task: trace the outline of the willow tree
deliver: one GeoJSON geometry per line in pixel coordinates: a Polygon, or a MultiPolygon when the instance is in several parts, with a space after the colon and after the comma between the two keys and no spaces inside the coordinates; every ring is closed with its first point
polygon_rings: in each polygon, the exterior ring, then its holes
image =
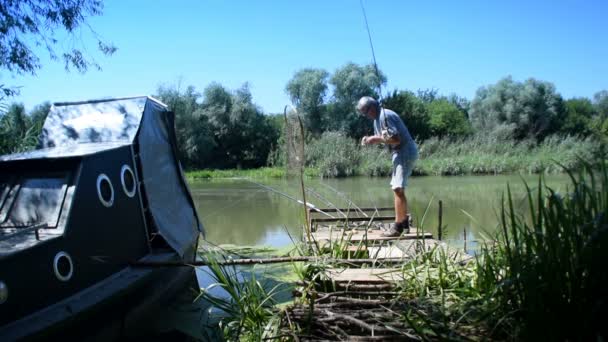
{"type": "Polygon", "coordinates": [[[328,130],[338,130],[343,131],[352,137],[358,137],[369,132],[371,125],[367,122],[366,118],[356,112],[355,107],[358,100],[363,96],[372,96],[378,98],[379,96],[378,90],[386,83],[386,76],[380,71],[376,72],[374,65],[370,64],[363,66],[352,63],[349,63],[337,69],[330,79],[330,83],[334,88],[333,99],[327,122],[328,130]]]}
{"type": "Polygon", "coordinates": [[[514,137],[519,139],[528,138],[541,139],[550,134],[558,131],[561,126],[565,113],[565,108],[561,95],[557,93],[553,84],[531,78],[523,82],[514,81],[510,76],[500,80],[496,84],[479,88],[471,104],[469,117],[476,130],[488,133],[505,126],[512,127],[514,137]]]}
{"type": "Polygon", "coordinates": [[[292,78],[288,82],[286,86],[286,91],[292,101],[297,107],[299,112],[303,115],[304,123],[308,131],[318,136],[324,130],[323,123],[323,118],[325,111],[324,102],[328,87],[327,80],[329,75],[327,71],[321,69],[305,68],[296,72],[292,78]]]}

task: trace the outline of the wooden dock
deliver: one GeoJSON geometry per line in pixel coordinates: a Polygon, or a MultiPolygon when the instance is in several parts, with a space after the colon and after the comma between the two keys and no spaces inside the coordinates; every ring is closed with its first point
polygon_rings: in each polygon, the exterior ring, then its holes
{"type": "Polygon", "coordinates": [[[436,244],[431,233],[412,228],[406,233],[396,237],[387,237],[382,235],[385,230],[390,228],[394,220],[394,208],[382,208],[356,208],[341,209],[335,208],[309,209],[309,223],[310,234],[304,231],[303,238],[305,242],[316,245],[318,253],[337,249],[343,252],[342,256],[348,258],[369,258],[377,260],[377,264],[370,268],[332,268],[325,273],[333,283],[351,287],[359,285],[372,284],[389,284],[403,279],[400,275],[399,268],[395,268],[394,263],[383,265],[382,260],[393,260],[401,258],[406,262],[420,252],[421,248],[427,249],[436,244]]]}
{"type": "Polygon", "coordinates": [[[290,327],[294,324],[305,329],[299,340],[315,341],[319,340],[371,340],[394,341],[409,340],[414,335],[407,335],[412,329],[409,322],[404,321],[400,313],[411,309],[409,301],[399,297],[399,290],[408,276],[408,262],[429,251],[441,250],[452,260],[464,261],[472,257],[448,247],[444,242],[434,239],[432,234],[412,227],[409,232],[396,237],[386,237],[381,234],[395,221],[393,208],[353,208],[347,209],[311,209],[308,213],[308,225],[303,233],[303,240],[314,256],[319,257],[319,264],[313,266],[312,273],[299,282],[293,294],[308,300],[289,306],[284,312],[284,322],[290,327]],[[340,263],[325,261],[340,257],[340,263]]]}

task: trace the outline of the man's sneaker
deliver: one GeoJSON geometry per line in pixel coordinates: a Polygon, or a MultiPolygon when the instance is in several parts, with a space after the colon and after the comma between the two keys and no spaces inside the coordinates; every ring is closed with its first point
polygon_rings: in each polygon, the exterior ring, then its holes
{"type": "Polygon", "coordinates": [[[408,215],[400,224],[401,228],[403,233],[408,234],[410,231],[410,216],[408,215]]]}
{"type": "Polygon", "coordinates": [[[389,230],[385,231],[381,236],[386,237],[399,237],[403,232],[403,228],[401,223],[394,223],[389,230]]]}

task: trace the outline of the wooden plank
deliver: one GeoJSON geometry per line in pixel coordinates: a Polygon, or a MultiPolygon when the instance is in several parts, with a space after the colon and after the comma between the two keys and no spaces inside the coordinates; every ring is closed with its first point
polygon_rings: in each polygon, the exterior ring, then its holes
{"type": "Polygon", "coordinates": [[[402,240],[423,238],[428,239],[432,238],[432,234],[427,232],[419,235],[415,229],[410,229],[410,232],[397,237],[388,237],[382,236],[383,231],[375,229],[376,230],[366,230],[362,229],[360,230],[342,230],[320,231],[311,233],[312,239],[316,241],[327,240],[331,241],[348,240],[351,242],[372,241],[402,240]]]}
{"type": "Polygon", "coordinates": [[[335,282],[371,283],[389,283],[403,280],[403,273],[398,268],[349,268],[345,269],[341,268],[329,268],[326,274],[335,282]]]}
{"type": "MultiPolygon", "coordinates": [[[[324,212],[338,212],[340,211],[346,213],[346,212],[355,213],[359,213],[362,211],[368,213],[366,212],[384,211],[394,211],[394,207],[383,207],[381,208],[359,208],[360,210],[353,208],[317,208],[320,210],[324,212]]],[[[308,210],[315,213],[314,209],[309,208],[308,210]]]]}
{"type": "MultiPolygon", "coordinates": [[[[369,247],[369,253],[370,257],[380,260],[387,259],[403,258],[405,262],[408,255],[401,250],[396,244],[392,244],[387,247],[369,247]]],[[[408,240],[411,241],[413,240],[408,240]]]]}
{"type": "Polygon", "coordinates": [[[321,218],[311,218],[311,224],[322,222],[326,223],[329,222],[353,222],[370,221],[374,222],[379,221],[394,221],[395,217],[393,216],[373,216],[375,217],[369,216],[371,217],[350,217],[346,218],[342,217],[338,218],[329,218],[325,217],[321,218]]]}

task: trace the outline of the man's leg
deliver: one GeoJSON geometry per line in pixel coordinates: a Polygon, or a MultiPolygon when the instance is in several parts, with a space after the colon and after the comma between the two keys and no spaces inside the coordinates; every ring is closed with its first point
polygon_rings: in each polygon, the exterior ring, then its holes
{"type": "Polygon", "coordinates": [[[403,188],[397,188],[393,189],[394,195],[395,217],[395,222],[400,223],[404,222],[407,218],[408,210],[407,203],[407,199],[403,190],[403,188]]]}

